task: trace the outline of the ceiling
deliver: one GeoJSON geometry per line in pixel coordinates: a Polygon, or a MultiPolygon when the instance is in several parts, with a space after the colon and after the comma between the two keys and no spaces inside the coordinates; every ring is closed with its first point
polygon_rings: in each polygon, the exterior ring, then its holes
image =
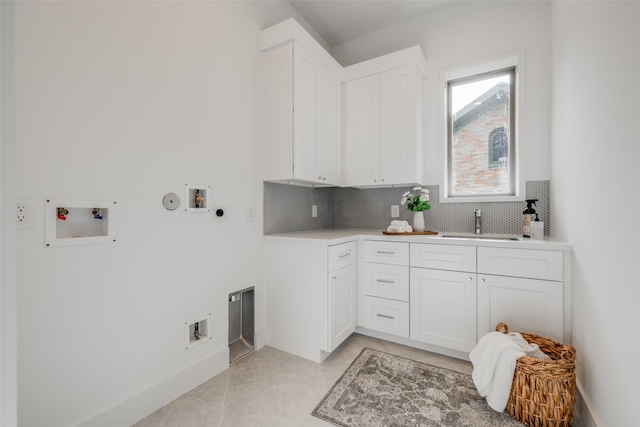
{"type": "Polygon", "coordinates": [[[426,13],[452,0],[288,0],[291,5],[311,26],[330,47],[334,46],[354,39],[378,29],[392,25],[420,14],[426,13]]]}

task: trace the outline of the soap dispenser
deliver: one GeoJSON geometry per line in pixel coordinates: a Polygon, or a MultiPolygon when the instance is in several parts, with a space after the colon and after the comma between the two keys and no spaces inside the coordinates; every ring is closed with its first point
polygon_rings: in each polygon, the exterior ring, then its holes
{"type": "Polygon", "coordinates": [[[544,238],[544,222],[540,221],[538,214],[536,212],[535,216],[534,214],[535,218],[531,223],[530,226],[530,234],[532,239],[541,240],[545,239],[544,238]]]}
{"type": "Polygon", "coordinates": [[[531,222],[536,218],[536,212],[534,208],[535,204],[539,199],[527,199],[527,208],[523,212],[523,238],[531,238],[531,222]]]}

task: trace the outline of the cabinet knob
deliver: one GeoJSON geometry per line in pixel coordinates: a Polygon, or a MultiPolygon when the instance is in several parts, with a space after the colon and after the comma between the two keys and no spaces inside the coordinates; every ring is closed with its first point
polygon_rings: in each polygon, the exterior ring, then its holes
{"type": "Polygon", "coordinates": [[[322,179],[323,181],[327,181],[325,180],[328,178],[324,177],[322,179]]]}
{"type": "Polygon", "coordinates": [[[318,180],[322,180],[322,177],[320,176],[319,175],[318,180]]]}
{"type": "Polygon", "coordinates": [[[332,279],[333,280],[337,280],[337,276],[333,276],[332,279]]]}
{"type": "Polygon", "coordinates": [[[468,280],[471,281],[474,279],[471,277],[469,277],[468,280]]]}
{"type": "Polygon", "coordinates": [[[485,281],[484,277],[483,279],[482,277],[481,282],[484,283],[485,281]]]}
{"type": "Polygon", "coordinates": [[[381,182],[384,182],[386,180],[382,179],[381,178],[381,182]]]}
{"type": "Polygon", "coordinates": [[[377,179],[373,179],[373,182],[377,182],[377,179]]]}

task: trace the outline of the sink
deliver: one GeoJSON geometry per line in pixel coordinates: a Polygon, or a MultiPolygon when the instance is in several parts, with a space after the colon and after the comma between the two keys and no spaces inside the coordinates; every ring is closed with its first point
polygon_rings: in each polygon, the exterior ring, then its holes
{"type": "Polygon", "coordinates": [[[519,241],[520,239],[516,237],[507,237],[493,236],[471,235],[467,236],[461,235],[443,235],[440,237],[447,239],[457,239],[476,240],[499,241],[519,241]]]}

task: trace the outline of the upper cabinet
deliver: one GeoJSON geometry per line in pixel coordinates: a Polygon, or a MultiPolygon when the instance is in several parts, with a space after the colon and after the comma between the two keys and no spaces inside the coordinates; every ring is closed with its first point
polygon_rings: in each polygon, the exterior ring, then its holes
{"type": "Polygon", "coordinates": [[[342,184],[342,105],[340,67],[316,42],[305,37],[297,37],[302,29],[285,20],[286,26],[264,30],[263,35],[265,94],[265,181],[279,181],[318,186],[335,186],[342,184]],[[282,38],[290,38],[283,43],[265,48],[264,42],[277,43],[274,31],[282,38]]]}
{"type": "Polygon", "coordinates": [[[424,56],[419,45],[344,68],[292,18],[262,31],[262,46],[264,62],[265,180],[313,186],[352,186],[356,187],[423,184],[423,138],[422,133],[424,56]]]}
{"type": "Polygon", "coordinates": [[[423,81],[424,57],[419,47],[414,47],[346,68],[346,80],[344,87],[345,108],[344,113],[344,161],[343,166],[345,186],[377,186],[422,184],[423,178],[423,120],[423,81]]]}

